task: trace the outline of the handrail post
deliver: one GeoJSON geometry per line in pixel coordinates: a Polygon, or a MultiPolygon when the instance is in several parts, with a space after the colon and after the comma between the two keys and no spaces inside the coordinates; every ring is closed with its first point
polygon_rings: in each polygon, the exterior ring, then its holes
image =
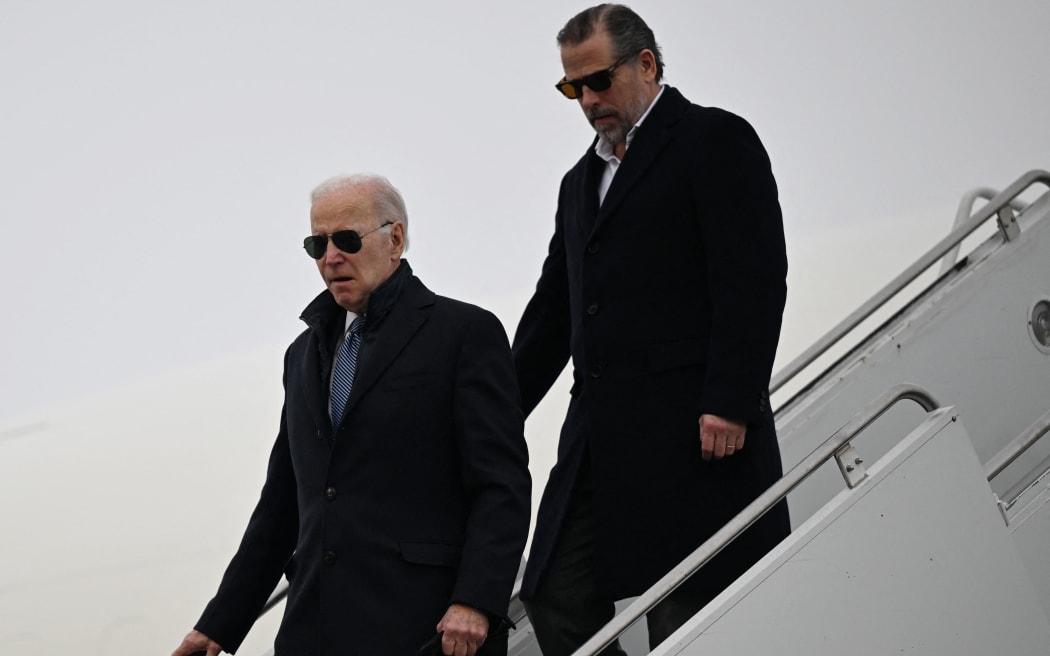
{"type": "MultiPolygon", "coordinates": [[[[1000,192],[987,187],[980,187],[965,194],[960,202],[952,228],[953,231],[968,221],[973,214],[973,206],[979,198],[990,202],[1000,192]]],[[[943,257],[941,266],[938,276],[946,275],[955,265],[962,242],[957,242],[943,257]]],[[[1013,198],[1008,205],[1016,211],[1020,212],[1024,211],[1028,205],[1013,198]]]]}
{"type": "Polygon", "coordinates": [[[1009,206],[1016,197],[1036,183],[1050,187],[1050,172],[1042,170],[1031,170],[993,198],[967,221],[957,227],[904,271],[807,349],[774,375],[770,383],[770,394],[774,393],[836,344],[846,335],[917,278],[989,219],[998,216],[1000,210],[1009,206]]]}

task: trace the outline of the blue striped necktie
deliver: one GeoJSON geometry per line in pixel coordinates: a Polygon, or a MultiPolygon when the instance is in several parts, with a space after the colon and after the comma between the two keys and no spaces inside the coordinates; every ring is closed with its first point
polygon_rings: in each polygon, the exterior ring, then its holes
{"type": "Polygon", "coordinates": [[[361,339],[360,333],[365,318],[360,316],[354,319],[337,356],[333,369],[330,399],[332,427],[337,429],[341,422],[347,401],[350,394],[355,374],[361,339]]]}

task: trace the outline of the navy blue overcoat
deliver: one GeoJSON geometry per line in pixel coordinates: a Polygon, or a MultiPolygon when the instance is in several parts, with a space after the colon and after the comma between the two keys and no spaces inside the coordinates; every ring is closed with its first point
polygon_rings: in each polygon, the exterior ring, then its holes
{"type": "Polygon", "coordinates": [[[484,309],[432,294],[402,262],[399,272],[371,295],[358,368],[342,425],[333,431],[328,413],[327,391],[334,344],[346,316],[326,290],[302,315],[310,327],[289,347],[285,360],[285,403],[263,490],[238,551],[197,627],[230,651],[238,647],[282,573],[287,573],[291,587],[276,644],[277,656],[412,656],[431,637],[450,602],[464,603],[496,617],[505,617],[528,531],[531,487],[518,392],[506,333],[496,317],[484,309]]]}
{"type": "MultiPolygon", "coordinates": [[[[585,453],[590,459],[594,494],[595,558],[598,592],[615,599],[639,594],[665,574],[781,475],[781,462],[767,393],[786,296],[786,256],[781,210],[768,156],[750,124],[727,111],[693,105],[674,88],[667,87],[636,133],[600,207],[597,190],[604,162],[590,149],[561,181],[554,235],[536,288],[516,331],[513,347],[525,414],[533,411],[571,357],[574,380],[568,412],[560,437],[558,455],[541,502],[523,588],[525,599],[535,590],[557,540],[575,477],[585,453]],[[706,462],[701,459],[698,419],[703,412],[748,422],[745,449],[732,457],[706,462]]],[[[789,529],[786,503],[777,507],[700,573],[693,585],[718,591],[786,535],[789,529]]]]}

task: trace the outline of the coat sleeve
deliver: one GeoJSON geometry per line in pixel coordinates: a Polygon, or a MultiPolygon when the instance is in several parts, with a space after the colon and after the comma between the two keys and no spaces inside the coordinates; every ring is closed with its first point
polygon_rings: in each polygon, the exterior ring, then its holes
{"type": "Polygon", "coordinates": [[[787,260],[782,218],[777,189],[768,156],[757,135],[745,119],[722,111],[704,142],[709,144],[705,159],[709,164],[698,173],[706,181],[695,184],[694,189],[714,190],[713,197],[695,197],[694,203],[712,209],[701,222],[712,311],[710,343],[700,411],[754,423],[760,422],[768,406],[768,385],[780,332],[786,293],[787,260]]]}
{"type": "MultiPolygon", "coordinates": [[[[214,598],[210,601],[195,628],[223,646],[224,651],[232,653],[240,646],[279,580],[296,544],[298,527],[298,516],[295,479],[289,450],[286,414],[282,409],[279,433],[269,457],[266,480],[239,547],[227,568],[214,598]]],[[[285,359],[285,385],[287,381],[288,354],[285,359]]]]}
{"type": "Polygon", "coordinates": [[[564,219],[562,210],[564,194],[569,193],[567,180],[563,179],[555,228],[534,294],[528,303],[516,330],[512,349],[523,411],[527,417],[536,407],[561,373],[569,359],[571,326],[564,230],[564,219]]]}
{"type": "Polygon", "coordinates": [[[469,507],[463,551],[451,601],[468,605],[498,617],[507,618],[508,605],[529,529],[531,488],[524,424],[509,346],[505,332],[497,317],[483,310],[466,330],[461,341],[456,370],[453,415],[462,468],[462,483],[469,507]]]}

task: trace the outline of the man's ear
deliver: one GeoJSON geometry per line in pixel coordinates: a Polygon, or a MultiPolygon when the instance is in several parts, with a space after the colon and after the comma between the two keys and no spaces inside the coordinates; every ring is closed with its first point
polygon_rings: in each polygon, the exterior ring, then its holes
{"type": "Polygon", "coordinates": [[[405,227],[403,222],[399,221],[395,221],[391,226],[390,234],[391,252],[391,259],[398,259],[403,253],[405,249],[405,227]]]}
{"type": "Polygon", "coordinates": [[[655,80],[657,68],[656,63],[655,56],[652,51],[646,48],[639,52],[639,60],[646,81],[655,80]]]}

